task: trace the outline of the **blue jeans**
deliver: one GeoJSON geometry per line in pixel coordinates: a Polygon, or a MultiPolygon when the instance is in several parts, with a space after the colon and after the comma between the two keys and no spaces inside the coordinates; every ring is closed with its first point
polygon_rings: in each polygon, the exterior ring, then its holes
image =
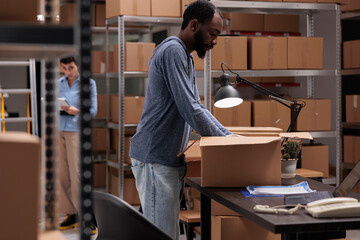
{"type": "Polygon", "coordinates": [[[175,240],[179,240],[179,220],[180,200],[182,196],[184,183],[184,179],[186,172],[186,166],[178,167],[171,167],[154,163],[144,163],[132,158],[132,171],[136,180],[136,187],[138,191],[143,211],[143,215],[157,226],[175,240]]]}

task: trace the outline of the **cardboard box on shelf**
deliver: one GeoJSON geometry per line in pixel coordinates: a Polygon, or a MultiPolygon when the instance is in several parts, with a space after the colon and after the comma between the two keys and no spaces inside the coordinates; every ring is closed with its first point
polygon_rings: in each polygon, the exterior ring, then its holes
{"type": "Polygon", "coordinates": [[[60,24],[68,24],[73,25],[75,24],[77,20],[75,10],[76,12],[75,4],[73,3],[67,3],[60,6],[59,18],[60,24]]]}
{"type": "Polygon", "coordinates": [[[347,2],[343,5],[341,5],[341,11],[345,12],[354,11],[360,10],[360,2],[357,0],[347,0],[347,2]]]}
{"type": "MultiPolygon", "coordinates": [[[[141,71],[146,72],[150,69],[148,63],[152,55],[155,48],[155,43],[130,42],[126,42],[125,45],[125,71],[141,71]]],[[[117,72],[118,60],[119,59],[118,52],[118,46],[116,43],[114,46],[113,63],[116,70],[117,72]]]]}
{"type": "Polygon", "coordinates": [[[106,18],[110,18],[115,17],[121,15],[142,16],[151,16],[151,1],[149,0],[106,0],[106,18]]]}
{"type": "Polygon", "coordinates": [[[195,50],[192,54],[193,54],[194,67],[196,71],[203,71],[204,69],[204,59],[199,58],[195,50]]]}
{"type": "Polygon", "coordinates": [[[302,150],[301,164],[302,168],[318,171],[322,172],[323,173],[323,177],[328,178],[329,176],[329,148],[327,145],[313,144],[304,144],[303,143],[301,152],[302,150]]]}
{"type": "Polygon", "coordinates": [[[316,0],[283,0],[283,2],[295,2],[310,3],[315,3],[318,1],[316,0]]]}
{"type": "Polygon", "coordinates": [[[92,21],[91,25],[94,26],[105,26],[106,16],[106,9],[105,4],[101,4],[101,3],[99,4],[93,4],[92,11],[92,21]]]}
{"type": "Polygon", "coordinates": [[[360,40],[355,40],[353,41],[347,41],[343,43],[343,66],[345,69],[356,68],[360,68],[360,57],[358,53],[360,52],[360,40]]]}
{"type": "Polygon", "coordinates": [[[24,132],[7,132],[5,133],[0,133],[0,154],[1,158],[0,177],[0,186],[2,199],[0,206],[0,210],[3,215],[0,219],[1,238],[9,240],[27,239],[32,240],[37,240],[40,232],[39,226],[40,216],[40,183],[41,175],[40,171],[41,153],[41,144],[39,138],[28,134],[24,132]]]}
{"type": "Polygon", "coordinates": [[[267,32],[279,32],[298,33],[299,31],[299,16],[297,15],[274,14],[273,14],[268,14],[264,15],[264,31],[267,32]]]}
{"type": "Polygon", "coordinates": [[[277,127],[282,129],[285,131],[287,130],[291,120],[291,110],[280,103],[276,101],[272,100],[252,100],[252,126],[259,127],[277,127]]]}
{"type": "Polygon", "coordinates": [[[260,31],[264,31],[264,15],[262,14],[253,14],[233,13],[223,13],[224,19],[230,19],[230,25],[231,31],[256,31],[254,32],[260,31]]]}
{"type": "Polygon", "coordinates": [[[181,0],[151,0],[151,16],[164,17],[180,17],[182,16],[181,7],[181,0]]]}
{"type": "Polygon", "coordinates": [[[6,22],[29,23],[36,23],[37,21],[38,7],[38,1],[36,0],[29,0],[25,1],[21,0],[14,0],[10,1],[6,0],[0,0],[0,22],[6,22]]]}
{"type": "Polygon", "coordinates": [[[261,83],[294,83],[295,81],[295,77],[262,77],[261,79],[261,83]]]}
{"type": "Polygon", "coordinates": [[[323,38],[319,37],[288,37],[288,69],[323,69],[323,38]]]}
{"type": "MultiPolygon", "coordinates": [[[[140,120],[143,109],[145,98],[140,96],[126,96],[124,97],[125,105],[125,114],[124,119],[125,117],[124,123],[127,124],[137,124],[140,120]]],[[[113,93],[110,97],[110,111],[111,121],[117,123],[119,122],[119,96],[113,93]]]]}
{"type": "Polygon", "coordinates": [[[331,99],[297,99],[305,101],[306,105],[301,111],[295,124],[293,131],[327,131],[331,130],[331,99]]]}
{"type": "MultiPolygon", "coordinates": [[[[118,140],[118,130],[114,129],[112,129],[111,134],[111,149],[115,149],[116,155],[116,159],[113,161],[115,162],[119,161],[117,159],[119,155],[118,140]]],[[[131,159],[129,155],[131,137],[126,136],[124,140],[124,163],[131,165],[131,159]]]]}
{"type": "Polygon", "coordinates": [[[197,1],[195,0],[181,0],[181,16],[183,16],[183,14],[187,6],[193,2],[197,1]]]}
{"type": "Polygon", "coordinates": [[[106,128],[92,128],[92,150],[96,152],[99,151],[106,151],[106,128]]]}
{"type": "Polygon", "coordinates": [[[360,122],[360,95],[346,95],[346,103],[345,101],[346,109],[346,122],[360,122]]]}
{"type": "MultiPolygon", "coordinates": [[[[77,15],[76,8],[74,3],[65,3],[60,6],[60,11],[59,16],[61,25],[62,24],[66,24],[73,25],[77,23],[77,15]]],[[[95,3],[97,4],[92,4],[91,11],[91,26],[105,26],[105,4],[103,3],[95,3]]]]}
{"type": "MultiPolygon", "coordinates": [[[[124,192],[124,197],[123,199],[128,203],[132,205],[140,205],[140,201],[135,182],[135,178],[131,178],[125,177],[124,180],[124,187],[123,194],[124,192]]],[[[110,173],[110,193],[116,196],[118,196],[119,191],[118,190],[118,186],[119,180],[117,175],[110,173]]]]}
{"type": "Polygon", "coordinates": [[[346,163],[357,163],[360,159],[360,147],[359,149],[360,143],[360,136],[343,135],[343,144],[344,160],[342,160],[346,163]]]}
{"type": "Polygon", "coordinates": [[[92,52],[91,50],[91,55],[92,59],[91,60],[91,72],[94,73],[105,73],[106,69],[105,67],[106,61],[106,52],[104,51],[97,51],[93,50],[92,52]]]}
{"type": "Polygon", "coordinates": [[[93,187],[105,187],[106,185],[106,164],[105,162],[101,162],[99,163],[93,163],[93,187]]]}
{"type": "Polygon", "coordinates": [[[249,101],[244,101],[243,103],[235,107],[229,108],[220,108],[214,107],[213,110],[213,114],[214,116],[222,125],[227,126],[251,126],[251,102],[249,101]]]}
{"type": "Polygon", "coordinates": [[[248,58],[249,65],[249,69],[257,70],[262,69],[287,69],[287,37],[250,37],[248,40],[248,48],[249,54],[248,52],[249,60],[248,58]]]}
{"type": "Polygon", "coordinates": [[[255,223],[254,222],[243,217],[235,216],[211,216],[211,239],[216,240],[233,240],[237,239],[248,240],[256,239],[269,240],[281,240],[281,234],[275,234],[260,226],[255,223]]]}
{"type": "Polygon", "coordinates": [[[238,70],[247,69],[247,37],[231,36],[232,37],[226,36],[220,36],[217,40],[217,44],[212,51],[211,69],[216,70],[221,70],[221,63],[226,63],[229,68],[233,70],[238,70]]]}
{"type": "Polygon", "coordinates": [[[202,158],[201,163],[201,186],[206,187],[244,187],[250,185],[277,185],[281,183],[280,144],[280,137],[255,137],[239,138],[217,137],[203,137],[200,141],[200,145],[202,158]],[[249,162],[253,163],[251,165],[247,164],[249,162]]]}
{"type": "Polygon", "coordinates": [[[97,97],[97,101],[98,105],[97,110],[97,115],[94,117],[98,119],[105,118],[106,118],[106,101],[107,95],[105,94],[98,94],[97,97]]]}

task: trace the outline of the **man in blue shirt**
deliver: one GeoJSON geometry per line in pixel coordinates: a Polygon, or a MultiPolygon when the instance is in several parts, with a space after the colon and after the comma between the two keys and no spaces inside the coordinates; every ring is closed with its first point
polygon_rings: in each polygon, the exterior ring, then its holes
{"type": "Polygon", "coordinates": [[[153,55],[149,63],[149,80],[143,112],[136,133],[131,140],[130,155],[132,162],[132,170],[136,179],[136,184],[144,214],[152,222],[174,239],[178,239],[179,235],[178,222],[181,192],[184,184],[184,177],[186,173],[186,164],[184,155],[177,157],[187,146],[191,131],[193,128],[202,136],[219,136],[232,135],[229,131],[220,124],[200,102],[199,94],[196,86],[192,52],[195,50],[200,58],[204,58],[206,51],[213,48],[222,29],[222,14],[211,2],[204,0],[198,0],[187,7],[184,13],[180,34],[167,38],[154,50],[153,55]]]}
{"type": "MultiPolygon", "coordinates": [[[[79,120],[80,106],[80,78],[78,66],[74,57],[69,57],[60,60],[61,67],[66,75],[58,80],[59,88],[59,97],[66,99],[69,104],[67,107],[61,107],[60,126],[59,155],[60,179],[60,192],[59,196],[60,200],[60,211],[66,214],[65,219],[60,225],[59,229],[64,230],[76,227],[78,226],[78,214],[80,210],[79,195],[80,197],[80,140],[79,136],[80,126],[79,120]]],[[[90,92],[91,99],[90,114],[94,117],[97,112],[97,91],[95,81],[90,78],[90,92]]],[[[96,228],[93,224],[89,227],[92,229],[92,233],[96,233],[96,228]]]]}

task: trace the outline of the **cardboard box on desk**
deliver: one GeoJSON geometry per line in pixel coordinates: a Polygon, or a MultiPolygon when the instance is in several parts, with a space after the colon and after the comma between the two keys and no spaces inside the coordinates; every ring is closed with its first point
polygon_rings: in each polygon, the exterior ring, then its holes
{"type": "Polygon", "coordinates": [[[235,107],[231,108],[220,108],[214,107],[213,110],[213,114],[214,116],[222,125],[227,126],[251,126],[251,102],[249,101],[244,101],[243,103],[235,107]]]}
{"type": "Polygon", "coordinates": [[[291,120],[291,110],[280,103],[274,100],[252,100],[252,126],[259,127],[277,127],[282,129],[285,131],[287,130],[291,120]]]}
{"type": "Polygon", "coordinates": [[[35,137],[24,132],[9,132],[5,133],[0,133],[0,156],[1,161],[0,174],[0,184],[1,198],[0,211],[2,215],[0,219],[0,223],[1,239],[14,240],[24,239],[31,240],[37,240],[39,233],[40,211],[40,183],[41,175],[40,171],[41,153],[41,144],[39,138],[35,137]]]}
{"type": "Polygon", "coordinates": [[[271,232],[251,221],[243,217],[235,216],[211,216],[211,239],[216,240],[238,240],[236,239],[249,240],[280,240],[281,238],[281,234],[275,234],[271,232]]]}
{"type": "MultiPolygon", "coordinates": [[[[125,102],[125,124],[137,124],[140,120],[143,109],[145,99],[144,97],[136,96],[125,96],[124,100],[125,102]]],[[[110,108],[110,115],[112,120],[110,121],[117,123],[119,122],[119,96],[114,94],[110,96],[110,108]]]]}
{"type": "Polygon", "coordinates": [[[249,69],[287,69],[287,37],[251,37],[248,39],[249,55],[248,53],[249,59],[249,69]]]}
{"type": "Polygon", "coordinates": [[[151,14],[151,1],[149,0],[106,0],[106,18],[110,18],[121,15],[140,16],[150,16],[151,14]]]}
{"type": "MultiPolygon", "coordinates": [[[[130,42],[126,42],[125,45],[125,71],[137,71],[146,72],[150,69],[148,63],[152,55],[155,48],[155,43],[130,42]]],[[[117,71],[119,55],[118,57],[118,44],[114,44],[113,64],[116,71],[117,71]]]]}
{"type": "Polygon", "coordinates": [[[243,135],[243,136],[262,137],[266,137],[270,136],[274,137],[278,137],[279,135],[283,130],[284,129],[273,127],[240,127],[230,126],[226,126],[227,129],[234,134],[243,135]]]}
{"type": "Polygon", "coordinates": [[[244,187],[250,185],[277,185],[281,184],[281,168],[280,160],[281,156],[280,149],[280,137],[250,137],[244,138],[230,137],[203,137],[200,141],[200,145],[202,158],[201,165],[201,186],[206,187],[244,187]]]}
{"type": "Polygon", "coordinates": [[[360,122],[360,95],[346,95],[346,122],[360,122]]]}
{"type": "Polygon", "coordinates": [[[303,143],[301,152],[302,150],[301,164],[302,168],[318,171],[322,172],[325,178],[329,177],[329,148],[327,145],[313,144],[304,144],[303,143]]]}
{"type": "Polygon", "coordinates": [[[305,101],[306,105],[301,111],[296,122],[293,131],[327,131],[331,130],[331,99],[297,99],[305,101]]]}
{"type": "Polygon", "coordinates": [[[247,37],[231,36],[232,37],[226,36],[220,36],[217,40],[217,44],[212,51],[211,69],[217,70],[221,70],[221,63],[226,63],[229,68],[233,70],[240,70],[247,69],[247,37]]]}
{"type": "Polygon", "coordinates": [[[323,38],[317,37],[288,37],[288,69],[323,69],[323,38]]]}

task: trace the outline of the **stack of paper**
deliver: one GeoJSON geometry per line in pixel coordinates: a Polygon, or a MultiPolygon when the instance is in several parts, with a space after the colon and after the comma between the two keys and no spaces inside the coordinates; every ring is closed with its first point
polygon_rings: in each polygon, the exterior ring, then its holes
{"type": "Polygon", "coordinates": [[[314,192],[316,191],[311,189],[306,181],[303,182],[289,186],[253,186],[251,185],[247,187],[247,189],[251,195],[281,195],[294,194],[305,193],[314,192]]]}

